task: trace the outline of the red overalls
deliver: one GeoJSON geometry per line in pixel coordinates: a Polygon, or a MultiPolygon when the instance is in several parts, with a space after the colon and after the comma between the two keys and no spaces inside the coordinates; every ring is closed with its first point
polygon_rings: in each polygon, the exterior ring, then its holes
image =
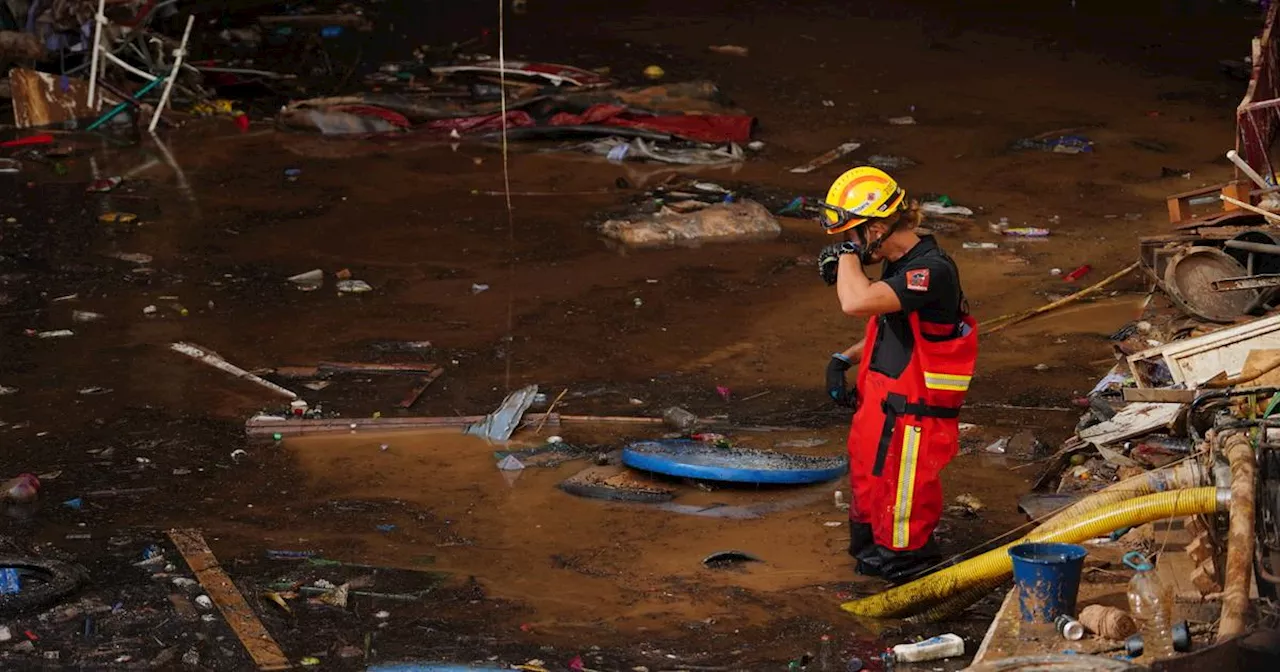
{"type": "Polygon", "coordinates": [[[958,415],[974,371],[977,354],[977,324],[966,312],[958,324],[923,323],[915,311],[908,315],[913,340],[909,362],[897,379],[870,369],[879,329],[879,315],[869,319],[857,379],[858,405],[854,413],[849,440],[852,522],[871,524],[876,545],[895,551],[917,550],[927,542],[939,520],[944,503],[940,472],[958,451],[958,415]]]}

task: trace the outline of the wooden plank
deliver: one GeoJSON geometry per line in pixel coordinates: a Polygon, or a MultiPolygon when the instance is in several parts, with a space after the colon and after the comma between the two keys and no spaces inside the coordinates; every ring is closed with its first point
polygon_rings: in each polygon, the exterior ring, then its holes
{"type": "Polygon", "coordinates": [[[1017,609],[1015,602],[1016,588],[1008,591],[1002,605],[993,619],[970,665],[976,665],[982,662],[997,633],[1003,622],[1008,620],[1008,614],[1017,609]]]}
{"type": "Polygon", "coordinates": [[[443,368],[437,367],[434,372],[417,380],[414,385],[397,405],[401,408],[407,409],[413,406],[434,381],[443,374],[443,368]]]}
{"type": "Polygon", "coordinates": [[[1080,439],[1097,446],[1110,444],[1170,426],[1177,421],[1184,410],[1180,405],[1160,403],[1134,403],[1128,405],[1111,419],[1088,428],[1079,433],[1080,439]]]}
{"type": "Polygon", "coordinates": [[[407,374],[428,376],[434,374],[438,375],[440,369],[439,365],[424,363],[415,363],[411,364],[399,363],[334,362],[320,362],[317,367],[322,371],[349,373],[392,374],[407,374]]]}
{"type": "Polygon", "coordinates": [[[20,128],[32,128],[62,125],[79,119],[92,118],[97,116],[88,104],[88,83],[82,79],[62,77],[47,73],[21,68],[14,68],[10,73],[11,94],[13,99],[15,125],[20,128]]]}
{"type": "Polygon", "coordinates": [[[175,529],[169,531],[168,535],[193,571],[197,579],[225,618],[260,670],[284,670],[293,667],[288,659],[222,568],[197,529],[175,529]]]}
{"type": "MultiPolygon", "coordinates": [[[[298,436],[339,432],[361,431],[404,431],[445,428],[459,428],[482,421],[487,416],[460,416],[452,417],[359,418],[347,419],[318,419],[314,420],[282,419],[275,417],[255,417],[246,422],[246,435],[251,436],[271,436],[278,433],[284,436],[298,436]]],[[[523,425],[540,422],[546,417],[545,424],[558,427],[562,418],[556,414],[527,414],[523,416],[523,425]]]]}
{"type": "Polygon", "coordinates": [[[1188,404],[1195,400],[1196,390],[1184,390],[1160,388],[1123,388],[1123,399],[1128,402],[1169,403],[1188,404]]]}

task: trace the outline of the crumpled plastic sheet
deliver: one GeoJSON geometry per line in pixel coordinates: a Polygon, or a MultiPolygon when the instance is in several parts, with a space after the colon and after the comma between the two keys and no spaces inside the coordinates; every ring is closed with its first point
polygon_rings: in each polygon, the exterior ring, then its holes
{"type": "Polygon", "coordinates": [[[745,154],[740,146],[733,142],[723,147],[697,147],[681,148],[665,147],[638,137],[629,140],[617,137],[610,137],[602,139],[570,146],[569,149],[607,156],[610,161],[619,162],[629,160],[643,161],[647,160],[662,163],[682,165],[719,165],[745,161],[745,154]]]}
{"type": "Polygon", "coordinates": [[[481,436],[493,441],[505,441],[509,439],[519,425],[524,414],[532,404],[538,392],[538,386],[532,385],[516,391],[506,397],[499,408],[486,416],[485,420],[468,426],[464,433],[481,436]]]}

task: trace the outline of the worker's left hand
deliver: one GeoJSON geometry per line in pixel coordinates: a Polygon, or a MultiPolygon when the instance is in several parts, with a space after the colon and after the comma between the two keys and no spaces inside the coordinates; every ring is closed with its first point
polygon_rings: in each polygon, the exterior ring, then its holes
{"type": "Polygon", "coordinates": [[[833,354],[826,370],[826,385],[829,397],[837,404],[844,407],[852,407],[856,396],[856,390],[848,388],[846,378],[846,373],[852,366],[852,361],[841,353],[833,354]]]}
{"type": "Polygon", "coordinates": [[[818,255],[818,267],[820,275],[828,286],[832,286],[836,283],[839,257],[844,254],[860,254],[861,248],[855,243],[851,241],[845,241],[841,243],[829,245],[823,248],[818,255]]]}

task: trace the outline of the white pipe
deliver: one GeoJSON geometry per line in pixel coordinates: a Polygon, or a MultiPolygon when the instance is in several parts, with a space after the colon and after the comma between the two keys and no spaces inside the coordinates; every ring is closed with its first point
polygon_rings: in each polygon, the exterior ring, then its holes
{"type": "Polygon", "coordinates": [[[180,45],[173,53],[175,60],[172,70],[165,84],[165,88],[151,120],[148,130],[153,134],[158,124],[162,111],[170,99],[170,95],[186,52],[187,45],[194,21],[194,15],[189,15],[188,19],[180,45]]]}
{"type": "Polygon", "coordinates": [[[105,51],[102,54],[104,58],[108,59],[133,74],[149,81],[153,81],[158,79],[156,76],[139,69],[118,57],[112,53],[105,51]]]}
{"type": "Polygon", "coordinates": [[[1248,176],[1260,189],[1269,189],[1272,185],[1270,184],[1240,157],[1234,149],[1227,152],[1226,157],[1242,172],[1248,176]]]}
{"type": "Polygon", "coordinates": [[[99,0],[95,17],[95,27],[91,59],[90,74],[88,90],[88,104],[95,112],[101,108],[95,96],[99,64],[99,57],[101,46],[102,29],[106,22],[105,12],[105,0],[99,0]]]}
{"type": "Polygon", "coordinates": [[[1265,210],[1253,205],[1225,195],[1224,194],[1219,197],[1223,201],[1241,208],[1263,216],[1269,220],[1275,222],[1280,222],[1280,214],[1265,210]]]}

